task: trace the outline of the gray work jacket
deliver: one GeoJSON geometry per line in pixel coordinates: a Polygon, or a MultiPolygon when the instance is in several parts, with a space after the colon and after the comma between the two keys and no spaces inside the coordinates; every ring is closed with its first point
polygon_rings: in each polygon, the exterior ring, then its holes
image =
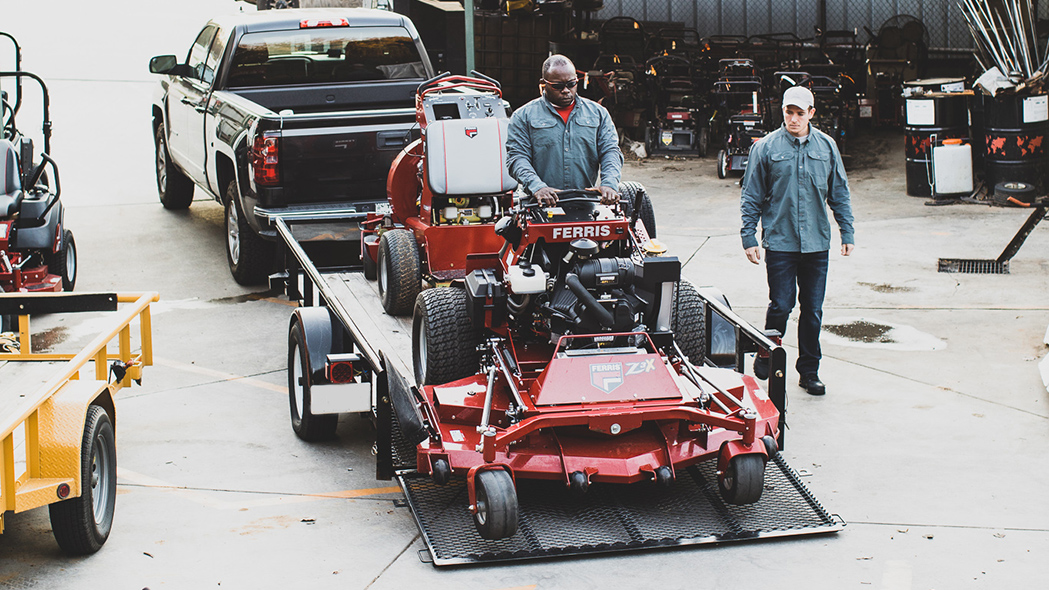
{"type": "Polygon", "coordinates": [[[618,145],[618,135],[608,111],[596,102],[579,96],[566,124],[551,104],[541,96],[516,110],[510,120],[506,145],[509,174],[532,194],[545,187],[560,189],[579,189],[597,186],[599,170],[601,185],[617,189],[624,159],[618,145]]]}
{"type": "Polygon", "coordinates": [[[842,244],[854,244],[853,218],[848,183],[840,154],[832,138],[811,125],[808,140],[802,143],[782,126],[753,145],[742,183],[741,205],[742,223],[741,236],[744,249],[759,246],[755,235],[759,218],[762,226],[762,248],[775,251],[808,253],[830,250],[831,231],[827,209],[828,204],[840,229],[842,244]]]}

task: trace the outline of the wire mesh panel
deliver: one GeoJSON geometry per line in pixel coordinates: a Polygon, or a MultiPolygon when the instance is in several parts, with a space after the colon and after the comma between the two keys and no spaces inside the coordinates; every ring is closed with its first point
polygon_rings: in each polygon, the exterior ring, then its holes
{"type": "Polygon", "coordinates": [[[435,485],[430,478],[411,473],[398,477],[436,566],[490,562],[723,542],[839,531],[845,523],[826,512],[779,455],[766,468],[765,488],[760,502],[745,506],[726,505],[720,498],[713,460],[679,473],[677,481],[666,489],[653,484],[616,485],[593,484],[584,497],[573,496],[562,482],[523,480],[517,482],[520,511],[519,530],[512,538],[495,541],[483,540],[475,531],[467,505],[466,483],[458,479],[445,486],[435,485]]]}
{"type": "MultiPolygon", "coordinates": [[[[598,19],[607,19],[616,16],[629,16],[643,22],[675,22],[697,30],[701,36],[720,35],[761,35],[779,33],[792,33],[802,38],[812,38],[823,17],[827,30],[857,30],[860,40],[866,41],[865,28],[875,33],[889,20],[902,14],[921,20],[927,30],[929,47],[965,49],[972,47],[972,40],[955,0],[605,0],[602,9],[595,14],[598,19]]],[[[1049,0],[1037,0],[1038,15],[1044,17],[1049,10],[1049,0]]]]}

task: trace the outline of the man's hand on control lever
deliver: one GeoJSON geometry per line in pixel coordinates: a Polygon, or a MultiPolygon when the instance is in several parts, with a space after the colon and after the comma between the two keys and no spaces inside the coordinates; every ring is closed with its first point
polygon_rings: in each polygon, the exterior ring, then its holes
{"type": "Polygon", "coordinates": [[[619,202],[620,196],[616,190],[606,186],[602,186],[598,187],[594,187],[600,192],[600,203],[606,205],[612,205],[619,202]]]}
{"type": "Polygon", "coordinates": [[[536,192],[534,196],[540,205],[546,207],[555,206],[558,200],[557,195],[557,189],[549,187],[543,187],[536,192]]]}

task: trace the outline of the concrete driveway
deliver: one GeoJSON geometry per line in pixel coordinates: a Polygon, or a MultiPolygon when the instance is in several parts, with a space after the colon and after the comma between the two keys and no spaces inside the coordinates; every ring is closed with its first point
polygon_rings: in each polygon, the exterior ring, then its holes
{"type": "MultiPolygon", "coordinates": [[[[8,588],[548,588],[1016,588],[1042,578],[1049,553],[1049,470],[1040,448],[1049,444],[1049,397],[1037,371],[1049,318],[1049,227],[1037,228],[1015,258],[1009,275],[939,274],[938,257],[995,258],[1027,216],[1026,211],[966,205],[932,208],[905,194],[901,131],[879,131],[851,143],[849,160],[858,249],[849,259],[832,254],[825,319],[823,378],[829,394],[819,399],[802,392],[792,367],[787,378],[790,410],[785,456],[826,508],[850,523],[839,534],[765,542],[441,570],[419,560],[422,542],[409,510],[394,503],[403,496],[392,483],[374,480],[373,427],[355,416],[342,419],[337,442],[306,445],[289,428],[286,387],[288,300],[236,286],[225,265],[221,207],[199,195],[188,212],[165,212],[156,197],[149,105],[154,86],[146,64],[156,54],[183,54],[210,15],[254,8],[232,0],[184,0],[178,3],[113,0],[104,5],[38,0],[4,5],[2,29],[15,35],[24,47],[24,68],[42,74],[52,90],[53,154],[60,166],[69,225],[76,234],[81,263],[77,290],[158,290],[163,298],[154,311],[155,366],[147,369],[143,386],[122,391],[118,400],[119,496],[114,531],[102,551],[90,557],[71,559],[58,552],[45,510],[9,516],[0,543],[0,586],[8,588]]],[[[646,184],[656,206],[660,237],[685,263],[684,274],[698,285],[717,285],[742,315],[760,326],[767,300],[764,269],[747,263],[740,246],[737,178],[717,180],[713,157],[702,160],[652,160],[628,163],[623,177],[646,184]]],[[[791,367],[796,356],[794,323],[785,340],[791,367]]],[[[60,332],[69,343],[79,336],[74,318],[60,332]]]]}

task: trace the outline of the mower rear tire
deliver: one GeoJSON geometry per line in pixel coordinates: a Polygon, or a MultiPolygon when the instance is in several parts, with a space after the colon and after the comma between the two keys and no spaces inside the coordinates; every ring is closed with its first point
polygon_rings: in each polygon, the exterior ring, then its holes
{"type": "Polygon", "coordinates": [[[511,537],[516,533],[518,526],[518,499],[510,473],[502,469],[480,471],[475,477],[476,493],[476,512],[474,516],[474,522],[478,532],[484,539],[495,540],[511,537]]]}
{"type": "Polygon", "coordinates": [[[48,261],[48,271],[62,278],[62,287],[64,292],[73,292],[77,276],[77,252],[74,238],[71,230],[63,230],[59,250],[51,255],[48,261]]]}
{"type": "Polygon", "coordinates": [[[756,453],[749,453],[735,456],[731,459],[725,472],[719,476],[718,481],[721,494],[725,502],[735,505],[743,505],[756,503],[761,497],[764,485],[765,457],[756,453]]]}
{"type": "Polygon", "coordinates": [[[725,179],[728,174],[728,156],[726,150],[723,149],[718,151],[717,160],[717,175],[719,179],[725,179]]]}
{"type": "Polygon", "coordinates": [[[678,284],[674,298],[674,306],[671,326],[674,333],[674,340],[682,351],[692,364],[702,365],[706,354],[706,328],[703,302],[694,286],[688,279],[681,278],[678,284]]]}
{"type": "Polygon", "coordinates": [[[643,223],[650,238],[655,238],[657,230],[654,209],[650,198],[644,186],[637,182],[629,181],[619,183],[618,191],[621,196],[621,201],[624,212],[628,218],[633,218],[634,206],[640,194],[640,207],[638,210],[638,217],[643,223]]]}
{"type": "Polygon", "coordinates": [[[275,260],[275,245],[258,235],[248,222],[237,200],[238,191],[236,181],[230,181],[227,186],[225,201],[226,248],[228,265],[232,275],[238,284],[245,286],[257,285],[265,282],[275,260]]]}
{"type": "Polygon", "coordinates": [[[416,381],[420,385],[438,385],[475,375],[479,366],[477,347],[481,340],[480,333],[474,327],[467,308],[467,298],[464,290],[453,287],[439,287],[422,291],[416,299],[413,321],[413,363],[416,381]]]}
{"type": "Polygon", "coordinates": [[[164,208],[170,210],[185,210],[191,205],[195,188],[193,181],[171,162],[170,154],[167,148],[167,142],[164,123],[160,122],[157,127],[155,135],[155,154],[156,176],[159,198],[164,208]]]}
{"type": "Polygon", "coordinates": [[[698,157],[707,157],[709,146],[709,127],[702,127],[697,130],[696,146],[698,157]]]}
{"type": "Polygon", "coordinates": [[[377,274],[379,294],[384,309],[388,315],[399,316],[411,313],[417,297],[421,289],[421,262],[417,244],[414,235],[408,230],[396,229],[385,232],[380,239],[377,266],[377,274]]]}
{"type": "Polygon", "coordinates": [[[81,483],[81,492],[80,496],[49,505],[49,515],[54,537],[64,552],[70,555],[84,555],[95,553],[106,541],[111,531],[115,509],[117,485],[117,463],[115,437],[112,421],[105,409],[97,405],[90,405],[87,410],[80,453],[81,483]]]}
{"type": "Polygon", "coordinates": [[[311,410],[311,377],[313,372],[305,346],[305,334],[301,324],[297,321],[293,324],[289,337],[288,376],[288,385],[290,412],[292,428],[297,437],[306,442],[329,440],[335,437],[338,420],[338,414],[313,414],[311,410]]]}

